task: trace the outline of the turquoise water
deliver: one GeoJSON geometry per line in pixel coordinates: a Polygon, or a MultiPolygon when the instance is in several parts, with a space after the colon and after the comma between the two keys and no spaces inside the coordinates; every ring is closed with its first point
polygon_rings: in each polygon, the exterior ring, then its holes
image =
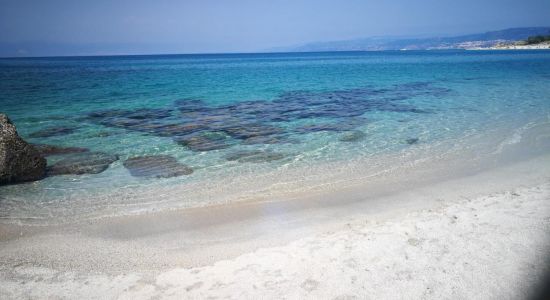
{"type": "MultiPolygon", "coordinates": [[[[548,119],[550,111],[550,51],[412,51],[408,52],[364,52],[99,57],[0,59],[0,111],[7,114],[16,125],[21,136],[31,143],[83,148],[119,157],[105,170],[96,174],[50,176],[41,181],[0,187],[0,217],[4,220],[84,219],[112,215],[231,202],[256,197],[267,198],[278,189],[308,189],[308,182],[331,183],[334,166],[343,166],[338,172],[345,172],[350,162],[365,162],[383,168],[393,167],[387,157],[414,152],[420,157],[428,158],[445,149],[454,149],[468,137],[489,135],[497,131],[513,131],[530,123],[548,119]],[[192,174],[140,176],[125,165],[127,158],[147,155],[168,155],[192,170],[192,174]]],[[[52,165],[74,154],[48,156],[48,164],[52,165]]]]}

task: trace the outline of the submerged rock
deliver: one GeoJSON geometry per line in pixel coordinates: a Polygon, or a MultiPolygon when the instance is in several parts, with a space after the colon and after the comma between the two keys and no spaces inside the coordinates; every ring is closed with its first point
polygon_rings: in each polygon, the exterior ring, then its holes
{"type": "Polygon", "coordinates": [[[72,154],[50,166],[47,167],[47,174],[48,176],[72,174],[76,175],[87,174],[97,174],[103,172],[109,167],[109,165],[119,159],[117,155],[112,155],[101,152],[86,152],[80,153],[72,154]]]}
{"type": "Polygon", "coordinates": [[[111,132],[103,131],[95,133],[88,135],[88,136],[93,138],[106,137],[111,136],[112,134],[111,132]]]}
{"type": "Polygon", "coordinates": [[[256,137],[251,137],[244,140],[243,140],[242,144],[248,145],[263,144],[273,144],[294,143],[298,143],[296,139],[291,139],[281,136],[254,136],[256,137]]]}
{"type": "Polygon", "coordinates": [[[218,132],[203,132],[203,133],[191,136],[177,137],[173,139],[179,144],[187,147],[193,151],[199,152],[223,149],[232,146],[227,142],[228,138],[224,133],[218,132]]]}
{"type": "MultiPolygon", "coordinates": [[[[145,108],[129,110],[121,109],[105,110],[87,113],[84,119],[93,123],[162,137],[171,137],[176,141],[194,151],[207,151],[226,148],[230,146],[225,140],[206,138],[201,134],[212,132],[224,132],[232,138],[242,140],[242,144],[275,144],[289,141],[278,137],[294,132],[302,134],[324,131],[338,132],[354,130],[368,121],[362,117],[366,112],[379,111],[387,111],[419,114],[432,112],[405,104],[402,100],[424,95],[435,96],[449,91],[434,86],[429,82],[414,82],[382,88],[365,87],[328,91],[293,91],[281,94],[271,101],[265,100],[242,101],[223,105],[211,105],[203,100],[188,98],[175,101],[171,108],[145,108]],[[290,128],[276,124],[282,122],[291,122],[301,120],[319,121],[319,117],[326,123],[290,128]]],[[[42,136],[46,134],[63,134],[57,131],[35,133],[42,136]]]]}
{"type": "Polygon", "coordinates": [[[181,136],[190,134],[204,129],[204,127],[198,124],[191,123],[187,124],[166,124],[159,127],[154,130],[153,129],[153,133],[159,136],[164,137],[181,136]]]}
{"type": "Polygon", "coordinates": [[[46,159],[42,157],[37,149],[20,138],[15,127],[6,115],[0,113],[0,184],[14,183],[28,181],[39,180],[45,176],[46,166],[46,159]]]}
{"type": "Polygon", "coordinates": [[[269,162],[279,160],[284,158],[288,155],[282,153],[272,152],[264,152],[257,154],[253,155],[245,156],[237,160],[241,163],[245,163],[247,162],[254,163],[258,163],[269,162]]]}
{"type": "Polygon", "coordinates": [[[178,162],[176,158],[166,155],[150,155],[148,156],[140,156],[127,159],[123,164],[124,167],[129,170],[131,175],[137,177],[147,177],[166,178],[192,174],[194,170],[188,166],[178,162]]]}
{"type": "MultiPolygon", "coordinates": [[[[227,148],[238,143],[247,145],[256,144],[275,144],[287,142],[293,132],[304,134],[315,132],[334,132],[342,142],[354,142],[365,138],[365,133],[357,129],[368,121],[361,116],[367,112],[380,111],[390,111],[398,113],[406,113],[405,117],[413,117],[409,113],[425,113],[430,112],[407,104],[402,100],[421,95],[437,94],[444,91],[433,87],[430,83],[412,83],[383,88],[359,88],[316,92],[298,91],[282,94],[271,101],[258,100],[216,105],[196,99],[185,99],[175,102],[172,109],[113,110],[90,113],[87,120],[100,124],[163,137],[170,137],[176,142],[193,151],[208,151],[227,148]],[[295,123],[310,124],[318,121],[317,124],[301,126],[295,123]],[[292,122],[286,125],[274,122],[292,122]]],[[[133,176],[158,176],[164,172],[164,167],[159,166],[160,171],[150,164],[161,163],[177,163],[166,157],[147,156],[126,160],[125,166],[133,176]]],[[[284,154],[265,151],[243,151],[229,154],[224,158],[231,161],[250,162],[262,162],[283,159],[284,154]]],[[[412,145],[419,142],[419,138],[411,138],[400,142],[412,145]]]]}
{"type": "Polygon", "coordinates": [[[434,112],[433,111],[421,109],[419,109],[413,106],[401,104],[389,103],[378,108],[381,110],[393,112],[404,113],[426,114],[430,114],[434,112]]]}
{"type": "Polygon", "coordinates": [[[172,111],[169,109],[161,109],[145,108],[141,108],[143,109],[138,109],[131,111],[129,111],[125,114],[122,116],[131,119],[150,119],[148,120],[155,119],[162,119],[170,117],[172,115],[172,111]]]}
{"type": "Polygon", "coordinates": [[[283,129],[276,127],[268,125],[258,124],[244,124],[240,125],[223,129],[226,133],[235,138],[240,139],[247,139],[253,137],[264,136],[268,136],[276,134],[280,134],[283,133],[283,129]]]}
{"type": "Polygon", "coordinates": [[[410,145],[411,145],[415,144],[419,142],[419,138],[410,138],[406,140],[406,143],[410,145]]]}
{"type": "Polygon", "coordinates": [[[52,145],[40,144],[33,144],[33,145],[40,153],[43,156],[57,155],[66,154],[76,153],[89,152],[89,149],[85,148],[75,147],[64,147],[52,145]]]}
{"type": "Polygon", "coordinates": [[[264,151],[258,150],[241,150],[243,151],[238,151],[225,155],[224,158],[229,161],[235,161],[243,158],[246,157],[257,155],[264,153],[264,151]]]}
{"type": "Polygon", "coordinates": [[[251,162],[252,163],[257,163],[268,162],[282,159],[286,157],[287,155],[283,153],[274,152],[258,150],[241,150],[225,155],[224,158],[229,161],[237,161],[241,163],[251,162]]]}
{"type": "Polygon", "coordinates": [[[87,113],[87,117],[90,118],[94,119],[96,118],[100,119],[114,117],[119,117],[126,112],[125,110],[117,109],[112,109],[110,110],[104,110],[87,113]]]}
{"type": "Polygon", "coordinates": [[[133,129],[133,128],[142,124],[146,121],[142,120],[124,118],[121,118],[115,117],[117,118],[109,118],[99,121],[99,124],[106,126],[113,127],[128,129],[133,129]]]}
{"type": "Polygon", "coordinates": [[[205,102],[199,99],[183,99],[179,100],[175,100],[174,105],[183,113],[189,112],[204,111],[208,109],[208,107],[205,102]]]}
{"type": "Polygon", "coordinates": [[[139,108],[141,109],[129,110],[117,109],[96,111],[87,114],[88,117],[94,119],[117,118],[125,118],[139,120],[150,119],[148,120],[157,119],[162,119],[170,117],[172,115],[172,111],[169,109],[147,108],[139,108]]]}
{"type": "Polygon", "coordinates": [[[355,130],[356,131],[345,132],[339,139],[339,141],[346,142],[353,142],[361,140],[365,138],[367,136],[366,135],[363,131],[355,130]]]}
{"type": "Polygon", "coordinates": [[[72,134],[75,130],[75,128],[73,127],[59,126],[61,127],[52,127],[37,131],[30,134],[29,137],[34,138],[42,138],[72,134]]]}
{"type": "Polygon", "coordinates": [[[320,124],[304,125],[297,128],[295,130],[297,133],[304,134],[316,132],[327,131],[331,131],[335,132],[352,130],[354,128],[358,126],[358,125],[352,123],[348,124],[344,123],[333,123],[328,124],[320,124]]]}

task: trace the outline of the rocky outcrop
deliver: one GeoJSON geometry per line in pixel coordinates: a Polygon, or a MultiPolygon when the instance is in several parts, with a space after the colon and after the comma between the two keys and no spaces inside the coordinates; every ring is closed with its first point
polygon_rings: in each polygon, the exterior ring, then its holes
{"type": "Polygon", "coordinates": [[[6,115],[0,113],[0,184],[4,184],[38,180],[45,176],[46,166],[46,159],[42,157],[37,149],[19,137],[15,127],[6,115]]]}

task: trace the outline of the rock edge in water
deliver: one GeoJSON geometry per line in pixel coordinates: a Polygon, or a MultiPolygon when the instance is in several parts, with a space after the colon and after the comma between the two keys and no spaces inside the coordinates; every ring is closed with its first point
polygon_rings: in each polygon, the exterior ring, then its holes
{"type": "Polygon", "coordinates": [[[89,152],[89,149],[85,148],[77,147],[65,147],[53,145],[41,144],[33,144],[34,147],[39,151],[42,156],[60,155],[76,153],[89,152]]]}
{"type": "Polygon", "coordinates": [[[16,128],[10,120],[5,114],[0,114],[0,184],[6,184],[38,180],[44,178],[46,174],[46,159],[41,155],[37,149],[30,144],[24,141],[18,134],[16,128]]]}
{"type": "Polygon", "coordinates": [[[111,164],[119,159],[118,155],[113,155],[101,152],[84,152],[80,153],[76,153],[67,155],[61,160],[52,165],[47,167],[47,176],[64,175],[98,174],[106,170],[111,164]]]}
{"type": "Polygon", "coordinates": [[[165,155],[149,155],[145,156],[139,156],[130,158],[124,161],[123,165],[130,173],[133,177],[144,177],[167,178],[185,175],[189,175],[193,173],[193,169],[192,168],[177,161],[177,159],[171,156],[165,155]]]}

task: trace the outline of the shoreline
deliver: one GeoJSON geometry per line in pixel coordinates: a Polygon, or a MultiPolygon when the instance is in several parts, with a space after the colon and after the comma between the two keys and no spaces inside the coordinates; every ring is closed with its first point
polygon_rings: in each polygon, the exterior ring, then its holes
{"type": "Polygon", "coordinates": [[[550,133],[543,123],[542,131],[531,128],[514,144],[504,139],[505,148],[498,146],[499,157],[466,163],[462,161],[442,161],[438,169],[418,169],[412,168],[393,177],[389,174],[371,182],[364,182],[328,192],[322,189],[317,191],[313,190],[293,198],[273,199],[273,201],[239,202],[222,205],[182,209],[141,215],[111,217],[66,224],[37,226],[33,225],[0,224],[0,262],[5,266],[16,266],[22,261],[65,270],[77,269],[107,272],[122,272],[135,269],[161,269],[169,265],[192,267],[209,264],[220,259],[226,259],[260,247],[278,245],[306,235],[313,230],[324,230],[341,226],[340,220],[359,214],[382,219],[420,209],[438,207],[466,197],[473,197],[503,191],[510,187],[520,186],[543,182],[550,177],[550,156],[547,152],[550,133]],[[96,257],[106,257],[108,262],[100,265],[96,263],[96,257]],[[120,256],[115,253],[125,253],[136,247],[138,252],[120,256]],[[142,256],[150,256],[149,260],[143,261],[142,256]],[[486,182],[481,187],[477,182],[486,182]]]}
{"type": "MultiPolygon", "coordinates": [[[[120,190],[116,189],[99,197],[83,195],[82,200],[74,198],[84,204],[93,203],[94,214],[87,214],[77,211],[72,216],[63,212],[62,207],[30,206],[26,210],[34,209],[36,215],[27,215],[24,210],[13,211],[13,216],[0,218],[0,233],[11,227],[59,227],[102,222],[109,219],[136,218],[149,215],[176,214],[183,211],[195,213],[205,210],[230,208],[275,202],[281,203],[306,199],[315,206],[319,206],[318,198],[331,198],[346,190],[368,190],[371,195],[373,190],[383,195],[455,178],[461,177],[547,153],[550,148],[550,141],[538,141],[539,137],[549,134],[550,119],[545,117],[511,128],[504,128],[487,133],[470,135],[462,138],[435,143],[420,143],[400,151],[341,161],[328,162],[291,168],[284,166],[259,175],[252,172],[220,182],[216,180],[195,182],[148,189],[146,187],[120,190]],[[143,199],[157,199],[154,201],[143,201],[143,199]],[[112,199],[111,205],[106,203],[112,199]],[[140,199],[132,201],[133,197],[140,199]]],[[[350,202],[346,198],[337,202],[350,202]]],[[[328,200],[325,205],[335,201],[328,200]]]]}
{"type": "MultiPolygon", "coordinates": [[[[5,264],[4,257],[0,274],[0,295],[7,299],[26,297],[73,297],[75,292],[86,298],[102,297],[145,298],[160,296],[164,298],[220,296],[229,296],[278,298],[284,295],[301,298],[336,297],[344,295],[361,298],[367,295],[377,298],[395,295],[396,288],[412,298],[425,297],[435,298],[451,295],[460,298],[506,298],[525,297],[545,272],[547,250],[550,245],[550,170],[539,169],[533,174],[533,167],[548,165],[550,159],[549,155],[517,164],[383,198],[383,202],[391,202],[394,209],[373,213],[362,211],[347,215],[331,224],[310,224],[291,237],[287,234],[279,235],[285,228],[273,233],[278,242],[272,244],[256,242],[256,246],[225,258],[217,258],[207,263],[190,266],[169,265],[150,269],[133,266],[127,269],[111,273],[104,270],[73,267],[59,269],[26,261],[10,266],[5,264]],[[394,208],[405,199],[412,200],[409,207],[394,208]],[[491,184],[479,184],[496,178],[491,184]]],[[[98,249],[93,249],[95,263],[100,264],[109,258],[98,249]]],[[[236,241],[220,240],[222,246],[214,251],[230,250],[236,241]]],[[[245,222],[234,226],[225,223],[226,228],[244,228],[249,225],[245,222]]],[[[115,251],[119,256],[130,256],[131,246],[124,252],[115,251]]],[[[160,243],[156,236],[147,238],[148,242],[160,243]]],[[[71,253],[63,253],[63,258],[70,261],[71,253]]],[[[65,236],[64,240],[68,247],[72,241],[65,236]]],[[[81,253],[80,259],[91,258],[85,253],[81,253]]],[[[316,215],[302,212],[301,217],[316,215]]],[[[198,250],[210,247],[205,243],[198,250]]],[[[359,207],[345,209],[348,213],[359,207]]],[[[168,241],[173,235],[160,240],[168,241]]]]}
{"type": "Polygon", "coordinates": [[[543,43],[528,45],[505,45],[499,46],[485,47],[481,47],[467,48],[464,50],[549,50],[550,48],[550,43],[548,42],[543,42],[543,43]]]}
{"type": "MultiPolygon", "coordinates": [[[[313,189],[291,198],[285,197],[270,201],[244,202],[139,215],[102,218],[73,223],[41,226],[31,225],[0,224],[0,296],[5,299],[44,296],[68,298],[78,291],[85,297],[149,298],[155,296],[204,298],[210,295],[277,298],[292,295],[300,298],[351,295],[361,297],[375,293],[381,297],[389,297],[394,290],[388,290],[388,281],[408,291],[412,298],[451,295],[467,298],[483,295],[493,297],[523,295],[543,272],[550,238],[547,233],[550,226],[550,128],[543,122],[525,126],[499,139],[485,142],[492,147],[476,159],[465,160],[466,154],[449,161],[446,156],[435,159],[431,168],[414,166],[374,178],[358,180],[357,184],[330,189],[313,189]],[[509,273],[518,274],[518,278],[506,277],[509,273]]],[[[477,148],[464,148],[464,152],[477,152],[477,148]]]]}

